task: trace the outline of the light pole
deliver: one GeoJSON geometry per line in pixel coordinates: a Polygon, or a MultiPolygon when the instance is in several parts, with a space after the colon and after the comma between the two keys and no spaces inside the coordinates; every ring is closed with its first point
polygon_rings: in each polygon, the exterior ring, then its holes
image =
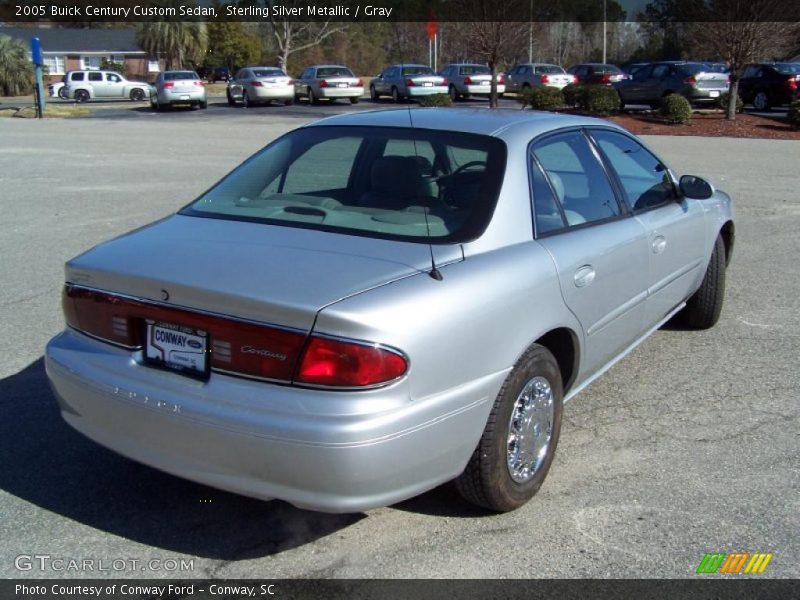
{"type": "Polygon", "coordinates": [[[529,63],[533,63],[533,23],[532,19],[533,13],[533,0],[530,0],[529,21],[529,63]]]}
{"type": "Polygon", "coordinates": [[[607,59],[607,0],[603,0],[603,44],[602,63],[606,65],[607,59]]]}

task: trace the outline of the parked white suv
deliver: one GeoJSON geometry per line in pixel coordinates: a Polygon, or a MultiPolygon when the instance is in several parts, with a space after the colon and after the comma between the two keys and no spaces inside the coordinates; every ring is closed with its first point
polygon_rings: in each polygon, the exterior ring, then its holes
{"type": "Polygon", "coordinates": [[[119,73],[111,71],[87,70],[69,71],[64,78],[65,90],[63,97],[73,99],[77,102],[85,102],[92,99],[109,99],[128,98],[133,101],[142,101],[148,98],[150,94],[150,88],[149,83],[127,80],[119,73]]]}

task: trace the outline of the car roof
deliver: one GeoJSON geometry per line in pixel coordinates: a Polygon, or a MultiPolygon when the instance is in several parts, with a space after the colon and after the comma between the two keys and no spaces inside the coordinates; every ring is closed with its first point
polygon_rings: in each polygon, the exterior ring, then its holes
{"type": "Polygon", "coordinates": [[[454,63],[449,63],[444,66],[489,66],[484,63],[474,62],[452,62],[454,63]]]}
{"type": "Polygon", "coordinates": [[[561,66],[555,63],[535,62],[524,62],[522,63],[517,63],[513,66],[555,66],[559,67],[561,66]]]}
{"type": "Polygon", "coordinates": [[[418,63],[397,63],[392,65],[391,65],[387,68],[398,67],[423,67],[430,68],[426,65],[418,63]]]}
{"type": "Polygon", "coordinates": [[[527,125],[527,132],[532,136],[567,127],[598,125],[617,127],[608,121],[596,118],[535,111],[521,111],[517,109],[463,108],[438,108],[387,109],[344,114],[321,119],[305,126],[343,126],[408,127],[412,125],[416,128],[479,134],[500,137],[516,125],[527,125]]]}
{"type": "Polygon", "coordinates": [[[316,68],[314,69],[323,68],[348,68],[347,66],[339,64],[318,64],[314,65],[310,65],[304,68],[316,68]]]}

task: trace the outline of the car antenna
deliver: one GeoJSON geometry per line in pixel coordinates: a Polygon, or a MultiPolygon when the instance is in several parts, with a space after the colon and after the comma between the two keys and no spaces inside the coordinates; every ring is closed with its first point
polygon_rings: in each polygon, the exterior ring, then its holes
{"type": "MultiPolygon", "coordinates": [[[[423,206],[423,213],[425,221],[427,238],[431,263],[431,269],[428,273],[431,278],[438,281],[442,281],[443,277],[436,265],[432,241],[431,243],[430,227],[428,215],[429,208],[427,206],[423,206]]],[[[414,127],[410,103],[407,106],[407,112],[410,125],[412,132],[412,142],[414,149],[414,153],[415,157],[419,157],[417,149],[416,138],[413,134],[414,127]]],[[[401,63],[400,70],[401,68],[400,75],[403,76],[403,66],[401,63]]]]}

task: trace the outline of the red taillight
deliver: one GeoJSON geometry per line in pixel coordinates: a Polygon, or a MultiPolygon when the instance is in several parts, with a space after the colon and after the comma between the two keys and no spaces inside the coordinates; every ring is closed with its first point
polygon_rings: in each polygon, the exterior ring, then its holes
{"type": "Polygon", "coordinates": [[[174,87],[174,82],[164,82],[163,85],[164,88],[167,89],[174,87]]]}
{"type": "Polygon", "coordinates": [[[543,74],[540,76],[540,80],[542,84],[548,84],[549,82],[549,77],[547,74],[543,74]]]}
{"type": "Polygon", "coordinates": [[[505,76],[502,74],[500,74],[497,80],[499,84],[505,84],[505,76]]]}
{"type": "Polygon", "coordinates": [[[378,385],[392,381],[402,376],[408,368],[407,360],[399,354],[374,344],[365,344],[319,337],[312,337],[306,349],[295,381],[300,384],[343,387],[361,387],[378,385]]]}
{"type": "Polygon", "coordinates": [[[789,77],[786,82],[786,85],[791,89],[798,89],[798,77],[800,77],[800,76],[795,76],[793,77],[789,77]]]}
{"type": "Polygon", "coordinates": [[[363,87],[364,85],[363,81],[362,79],[358,79],[355,85],[355,87],[363,87]]]}
{"type": "Polygon", "coordinates": [[[693,75],[691,75],[685,79],[684,82],[686,84],[695,84],[697,81],[695,76],[693,75]]]}
{"type": "Polygon", "coordinates": [[[411,79],[406,79],[405,81],[405,85],[409,87],[415,86],[416,85],[414,81],[411,79]]]}
{"type": "Polygon", "coordinates": [[[254,87],[264,87],[262,82],[260,81],[253,81],[251,85],[254,87]]]}
{"type": "Polygon", "coordinates": [[[201,81],[197,80],[199,81],[195,81],[192,83],[196,86],[200,86],[203,87],[206,85],[205,82],[201,81]]]}
{"type": "Polygon", "coordinates": [[[579,76],[576,75],[572,75],[573,83],[574,84],[578,84],[580,80],[579,76]]]}
{"type": "Polygon", "coordinates": [[[211,366],[216,369],[246,376],[290,382],[299,356],[306,337],[305,333],[284,330],[279,328],[194,312],[190,310],[159,305],[102,292],[66,285],[63,294],[63,310],[69,326],[101,339],[129,347],[143,346],[147,320],[186,326],[206,332],[209,338],[211,366]]]}
{"type": "Polygon", "coordinates": [[[473,83],[472,78],[468,76],[466,77],[465,77],[463,82],[465,86],[466,85],[472,85],[473,83]]]}
{"type": "Polygon", "coordinates": [[[323,79],[323,80],[320,81],[319,87],[321,88],[325,88],[329,87],[328,81],[323,79]]]}
{"type": "Polygon", "coordinates": [[[449,80],[447,78],[443,78],[442,81],[441,85],[445,86],[449,85],[449,80]]]}
{"type": "Polygon", "coordinates": [[[601,78],[602,83],[609,83],[611,80],[611,75],[608,73],[604,73],[602,76],[602,80],[601,78]]]}
{"type": "Polygon", "coordinates": [[[296,84],[296,80],[292,79],[290,79],[287,83],[287,85],[292,85],[296,84]]]}

